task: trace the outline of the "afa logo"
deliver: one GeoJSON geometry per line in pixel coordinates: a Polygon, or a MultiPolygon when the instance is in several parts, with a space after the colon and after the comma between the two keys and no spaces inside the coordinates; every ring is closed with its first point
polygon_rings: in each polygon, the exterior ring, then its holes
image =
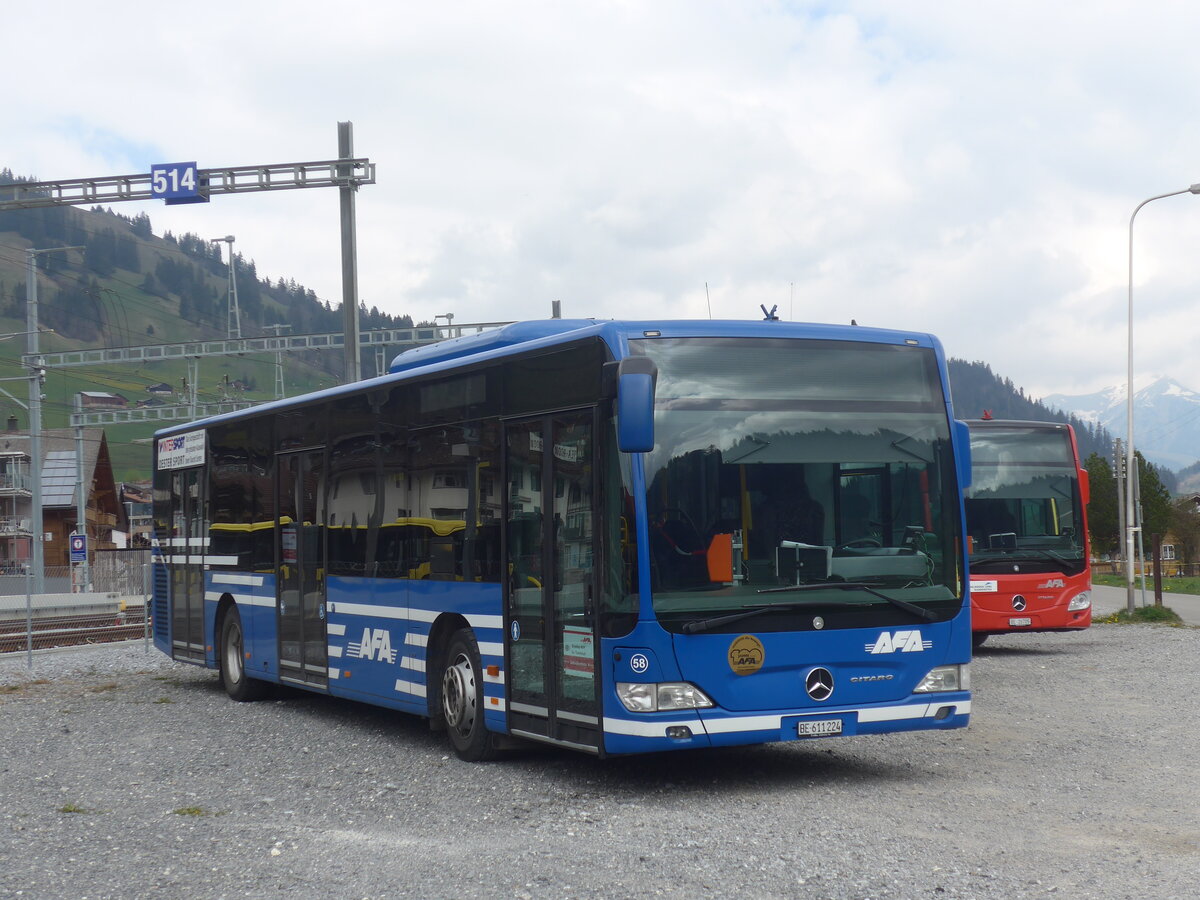
{"type": "Polygon", "coordinates": [[[1057,578],[1046,580],[1045,583],[1037,585],[1037,590],[1045,590],[1057,588],[1065,588],[1065,579],[1057,578]]]}
{"type": "Polygon", "coordinates": [[[728,654],[728,660],[732,671],[738,675],[746,675],[755,673],[761,669],[765,658],[765,652],[762,643],[752,635],[742,635],[731,643],[728,654]]]}
{"type": "Polygon", "coordinates": [[[365,628],[360,642],[349,642],[346,655],[362,659],[375,660],[391,664],[395,662],[397,653],[392,649],[389,630],[365,628]]]}
{"type": "Polygon", "coordinates": [[[865,649],[872,654],[887,654],[899,652],[919,652],[932,648],[932,640],[923,640],[920,630],[898,630],[893,632],[882,632],[875,642],[866,644],[865,649]]]}

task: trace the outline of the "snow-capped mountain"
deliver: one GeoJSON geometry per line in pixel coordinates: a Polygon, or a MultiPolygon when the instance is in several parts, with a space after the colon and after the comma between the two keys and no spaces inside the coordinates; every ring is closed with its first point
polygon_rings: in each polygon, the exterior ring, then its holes
{"type": "MultiPolygon", "coordinates": [[[[1134,445],[1147,460],[1170,470],[1178,470],[1200,460],[1200,395],[1166,376],[1145,376],[1134,379],[1134,445]]],[[[1041,401],[1046,405],[1102,425],[1113,434],[1124,438],[1127,432],[1126,386],[1122,384],[1095,393],[1083,395],[1049,395],[1041,401]]]]}

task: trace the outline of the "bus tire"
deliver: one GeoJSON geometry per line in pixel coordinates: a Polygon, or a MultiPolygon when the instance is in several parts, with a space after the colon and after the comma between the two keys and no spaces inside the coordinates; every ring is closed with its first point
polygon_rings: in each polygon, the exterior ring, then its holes
{"type": "Polygon", "coordinates": [[[497,748],[495,737],[485,726],[483,712],[484,702],[482,668],[477,642],[471,629],[464,628],[457,631],[451,636],[444,659],[440,691],[441,711],[450,743],[458,757],[465,761],[483,761],[495,757],[497,748]]]}
{"type": "Polygon", "coordinates": [[[244,636],[238,610],[232,605],[222,618],[219,649],[219,659],[222,684],[229,697],[238,702],[247,702],[262,699],[269,691],[270,685],[266,682],[248,677],[245,667],[244,636]]]}

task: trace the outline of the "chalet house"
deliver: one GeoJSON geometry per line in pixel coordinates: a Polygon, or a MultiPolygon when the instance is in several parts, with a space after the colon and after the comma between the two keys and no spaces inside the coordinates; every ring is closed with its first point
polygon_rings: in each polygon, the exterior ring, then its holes
{"type": "MultiPolygon", "coordinates": [[[[47,429],[42,432],[40,478],[43,512],[44,560],[46,567],[70,565],[69,535],[78,531],[76,442],[74,428],[47,429]]],[[[32,557],[32,540],[39,530],[32,516],[32,472],[29,434],[10,430],[0,433],[0,572],[23,567],[32,557]]],[[[115,549],[112,532],[124,529],[125,512],[118,498],[104,429],[86,427],[83,431],[83,483],[86,499],[86,521],[89,555],[97,549],[115,549]]],[[[13,429],[16,420],[10,419],[8,428],[13,429]]]]}
{"type": "Polygon", "coordinates": [[[81,391],[80,395],[83,408],[125,408],[129,405],[127,399],[122,395],[104,392],[81,391]]]}

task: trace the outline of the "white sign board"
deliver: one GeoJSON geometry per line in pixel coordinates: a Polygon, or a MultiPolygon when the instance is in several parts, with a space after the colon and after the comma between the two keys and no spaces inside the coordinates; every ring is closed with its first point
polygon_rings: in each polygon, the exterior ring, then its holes
{"type": "Polygon", "coordinates": [[[201,430],[181,434],[159,439],[157,450],[157,467],[159,471],[203,465],[205,461],[205,432],[201,430]]]}

